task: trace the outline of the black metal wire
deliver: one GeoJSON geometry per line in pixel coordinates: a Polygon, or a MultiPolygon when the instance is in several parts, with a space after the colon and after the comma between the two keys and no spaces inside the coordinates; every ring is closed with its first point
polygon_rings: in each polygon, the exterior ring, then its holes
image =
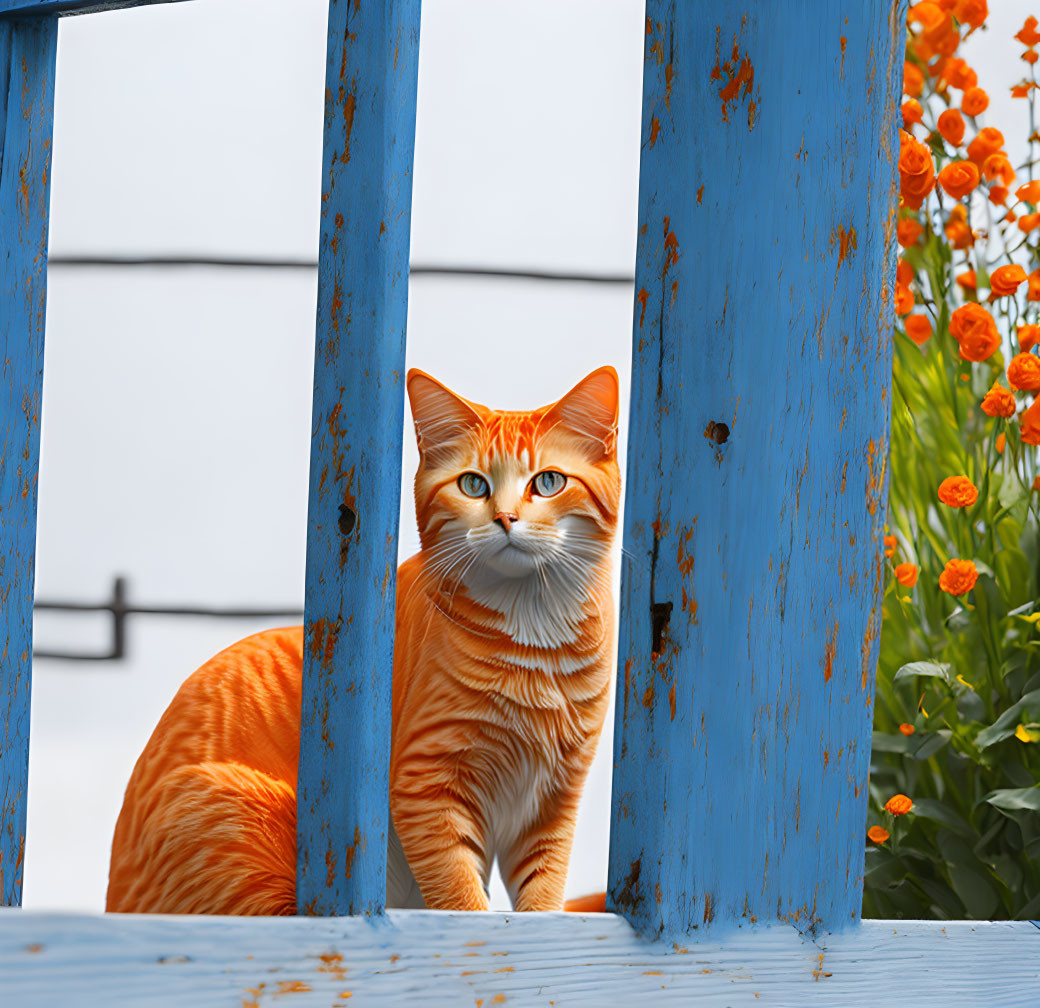
{"type": "Polygon", "coordinates": [[[37,600],[34,605],[34,610],[47,611],[107,612],[112,616],[112,645],[107,651],[100,653],[85,653],[54,651],[33,648],[33,657],[78,661],[110,661],[123,659],[126,655],[126,619],[134,614],[238,619],[245,618],[268,619],[302,619],[304,610],[291,608],[253,609],[238,607],[169,606],[132,605],[127,600],[127,579],[118,575],[114,580],[111,597],[107,601],[99,603],[87,603],[72,601],[37,600]]]}
{"type": "MultiPolygon", "coordinates": [[[[317,261],[308,259],[252,257],[248,258],[207,256],[59,256],[50,256],[48,263],[53,266],[74,267],[216,267],[315,270],[318,266],[317,261]]],[[[411,276],[463,276],[483,278],[500,278],[572,283],[631,284],[635,278],[630,274],[569,272],[546,270],[529,270],[458,265],[413,264],[410,269],[411,276]]]]}

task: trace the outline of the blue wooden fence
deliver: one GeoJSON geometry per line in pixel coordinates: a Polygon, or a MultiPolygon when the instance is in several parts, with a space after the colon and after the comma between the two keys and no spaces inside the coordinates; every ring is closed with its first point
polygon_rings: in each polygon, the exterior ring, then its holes
{"type": "MultiPolygon", "coordinates": [[[[786,1003],[857,1003],[912,989],[928,1002],[934,978],[978,984],[972,956],[991,965],[994,945],[1009,951],[999,989],[1010,1002],[1036,980],[1037,929],[1009,924],[974,943],[978,929],[867,925],[839,934],[858,919],[864,853],[865,792],[882,568],[879,534],[885,508],[896,107],[906,4],[872,0],[747,5],[648,0],[632,387],[609,890],[611,917],[391,913],[391,930],[364,923],[384,905],[390,693],[419,0],[330,0],[305,628],[306,649],[299,791],[299,908],[302,914],[355,914],[353,922],[57,918],[0,912],[0,969],[19,1003],[45,1003],[58,976],[88,1004],[193,999],[311,992],[325,1000],[363,993],[468,995],[497,1004],[509,997],[589,996],[609,979],[615,996],[716,994],[741,1004],[767,990],[786,1003]],[[112,951],[100,969],[89,951],[99,939],[112,951]],[[90,960],[92,995],[75,986],[90,960]],[[878,955],[891,967],[886,980],[873,971],[878,955]],[[636,934],[668,939],[648,946],[636,934]]],[[[25,829],[33,571],[50,147],[57,16],[148,3],[0,0],[0,330],[3,340],[3,450],[0,456],[2,762],[0,860],[4,903],[19,904],[25,829]]]]}

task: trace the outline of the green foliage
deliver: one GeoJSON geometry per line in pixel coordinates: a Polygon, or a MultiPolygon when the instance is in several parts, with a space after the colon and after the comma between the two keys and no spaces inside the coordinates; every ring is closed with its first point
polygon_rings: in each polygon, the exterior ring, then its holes
{"type": "Polygon", "coordinates": [[[947,322],[954,303],[949,248],[932,233],[924,245],[907,254],[930,297],[936,328],[932,339],[919,348],[897,327],[891,443],[889,531],[896,539],[883,601],[883,624],[871,769],[869,826],[880,825],[891,833],[887,842],[869,845],[866,862],[864,917],[1021,919],[1040,914],[1040,545],[1035,449],[1022,443],[1017,419],[988,418],[978,407],[987,390],[1002,376],[1004,360],[1000,353],[975,366],[961,360],[947,322]],[[973,560],[980,575],[972,591],[956,598],[939,588],[940,575],[950,558],[973,560]],[[936,496],[942,479],[966,475],[979,490],[978,501],[967,507],[949,507],[936,496]],[[884,811],[884,803],[897,792],[913,798],[913,810],[899,817],[884,811]],[[902,562],[918,566],[918,580],[912,588],[900,584],[891,572],[902,562]],[[997,435],[1005,435],[1005,451],[997,452],[997,435]],[[913,734],[902,734],[899,725],[913,725],[913,734]]]}

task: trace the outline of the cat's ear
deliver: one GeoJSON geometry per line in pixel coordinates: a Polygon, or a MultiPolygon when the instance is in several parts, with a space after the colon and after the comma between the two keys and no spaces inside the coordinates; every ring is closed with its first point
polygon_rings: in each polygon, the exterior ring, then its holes
{"type": "Polygon", "coordinates": [[[619,401],[619,381],[615,369],[608,365],[598,369],[587,376],[547,411],[546,417],[550,424],[561,426],[599,446],[598,451],[604,455],[614,455],[616,447],[619,401]]]}
{"type": "Polygon", "coordinates": [[[408,373],[406,383],[420,453],[426,456],[457,441],[471,429],[483,422],[477,406],[461,398],[429,375],[417,369],[411,369],[408,373]]]}

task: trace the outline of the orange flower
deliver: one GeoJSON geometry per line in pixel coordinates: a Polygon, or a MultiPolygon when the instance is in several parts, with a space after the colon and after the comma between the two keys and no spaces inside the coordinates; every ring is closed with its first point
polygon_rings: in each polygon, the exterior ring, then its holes
{"type": "Polygon", "coordinates": [[[1012,210],[1008,210],[1002,219],[1004,222],[1011,223],[1016,221],[1017,216],[1012,210]]]}
{"type": "Polygon", "coordinates": [[[1024,353],[1028,351],[1034,346],[1040,343],[1040,325],[1032,324],[1018,326],[1017,335],[1020,351],[1024,353]]]}
{"type": "Polygon", "coordinates": [[[914,268],[901,257],[897,259],[897,283],[905,285],[909,285],[914,278],[914,268]]]}
{"type": "Polygon", "coordinates": [[[1007,296],[1015,293],[1020,285],[1025,282],[1027,278],[1024,269],[1019,265],[1013,264],[999,267],[990,274],[990,286],[993,293],[999,297],[1007,296]]]}
{"type": "Polygon", "coordinates": [[[905,131],[900,131],[900,154],[898,166],[900,178],[900,194],[905,204],[916,210],[932,190],[935,184],[934,166],[930,152],[926,145],[918,141],[905,131]]]}
{"type": "Polygon", "coordinates": [[[996,206],[1005,206],[1009,192],[1008,188],[1004,186],[991,186],[989,193],[989,201],[996,206]]]}
{"type": "Polygon", "coordinates": [[[977,86],[972,87],[965,91],[962,97],[961,110],[966,114],[970,116],[977,116],[986,110],[989,104],[989,96],[985,90],[977,86]]]}
{"type": "Polygon", "coordinates": [[[1003,454],[1006,444],[1006,437],[1004,432],[1000,432],[995,439],[995,448],[998,454],[1003,454]]]}
{"type": "Polygon", "coordinates": [[[958,203],[952,209],[944,230],[951,247],[957,250],[962,250],[972,246],[975,239],[974,233],[967,224],[967,212],[965,206],[958,203]]]}
{"type": "Polygon", "coordinates": [[[956,109],[951,108],[941,113],[937,122],[937,127],[939,132],[947,142],[956,147],[962,143],[965,132],[965,124],[960,112],[956,109]]]}
{"type": "Polygon", "coordinates": [[[974,362],[980,362],[990,357],[1000,346],[1000,337],[993,317],[983,306],[973,303],[958,307],[951,315],[949,326],[950,333],[958,342],[962,359],[974,362]]]}
{"type": "Polygon", "coordinates": [[[915,303],[914,295],[909,286],[897,283],[895,288],[894,299],[895,310],[898,315],[904,315],[912,311],[915,303]]]}
{"type": "Polygon", "coordinates": [[[1040,268],[1029,274],[1028,278],[1028,285],[1026,299],[1031,302],[1040,301],[1040,268]]]}
{"type": "Polygon", "coordinates": [[[1040,225],[1040,212],[1022,215],[1018,220],[1018,227],[1023,233],[1028,234],[1040,225]]]}
{"type": "Polygon", "coordinates": [[[1002,150],[1005,143],[1003,135],[1000,131],[992,127],[984,127],[968,145],[967,150],[968,158],[980,167],[987,157],[1002,150]]]}
{"type": "Polygon", "coordinates": [[[912,736],[915,732],[914,725],[909,723],[901,723],[899,726],[899,731],[905,736],[912,736]]]}
{"type": "Polygon", "coordinates": [[[918,345],[924,344],[932,335],[932,326],[928,316],[917,314],[919,315],[908,315],[904,321],[904,326],[907,336],[918,345]]]}
{"type": "Polygon", "coordinates": [[[1028,50],[1021,55],[1021,59],[1031,65],[1035,64],[1038,58],[1040,58],[1036,52],[1032,50],[1028,50]]]}
{"type": "Polygon", "coordinates": [[[1040,492],[1040,475],[1034,477],[1032,484],[1032,490],[1035,492],[1040,492]]]}
{"type": "Polygon", "coordinates": [[[977,278],[974,270],[969,270],[956,276],[956,283],[966,290],[976,291],[977,287],[977,278]]]}
{"type": "Polygon", "coordinates": [[[1037,32],[1038,21],[1036,17],[1031,15],[1025,19],[1024,25],[1014,37],[1024,45],[1029,46],[1034,46],[1040,43],[1040,32],[1037,32]]]}
{"type": "Polygon", "coordinates": [[[914,64],[908,61],[904,61],[903,93],[912,98],[918,98],[922,95],[924,86],[924,78],[920,69],[914,64]]]}
{"type": "Polygon", "coordinates": [[[1016,197],[1035,206],[1040,205],[1040,180],[1033,180],[1018,187],[1015,192],[1016,197]]]}
{"type": "Polygon", "coordinates": [[[902,585],[908,587],[915,587],[918,577],[918,567],[910,563],[902,563],[894,567],[894,575],[897,581],[902,585]]]}
{"type": "Polygon", "coordinates": [[[1040,359],[1030,353],[1019,353],[1013,357],[1007,368],[1007,377],[1012,390],[1040,391],[1040,359]]]}
{"type": "Polygon", "coordinates": [[[1037,85],[1029,81],[1024,81],[1024,82],[1011,87],[1011,98],[1027,98],[1030,90],[1037,86],[1037,85]]]}
{"type": "Polygon", "coordinates": [[[909,812],[913,805],[913,801],[907,796],[901,793],[893,796],[885,803],[884,810],[895,816],[900,816],[909,812]]]}
{"type": "Polygon", "coordinates": [[[899,245],[904,248],[908,248],[916,244],[923,230],[922,226],[916,218],[906,218],[899,221],[897,225],[897,240],[899,245]]]}
{"type": "Polygon", "coordinates": [[[977,29],[982,26],[988,15],[988,9],[987,0],[957,0],[953,9],[954,14],[960,23],[969,25],[972,30],[977,29]]]}
{"type": "Polygon", "coordinates": [[[884,843],[889,839],[890,835],[889,831],[878,825],[874,825],[867,830],[867,835],[871,842],[879,845],[884,843]]]}
{"type": "Polygon", "coordinates": [[[1013,394],[996,381],[981,401],[980,407],[985,414],[992,417],[1010,418],[1014,415],[1016,406],[1013,394]]]}
{"type": "Polygon", "coordinates": [[[1035,401],[1020,415],[1020,433],[1022,442],[1031,445],[1040,445],[1040,396],[1033,400],[1035,401]]]}
{"type": "Polygon", "coordinates": [[[919,102],[915,99],[909,99],[901,105],[901,111],[903,119],[904,129],[910,130],[911,126],[922,121],[923,110],[919,102]]]}
{"type": "Polygon", "coordinates": [[[1015,177],[1015,172],[1007,158],[1002,152],[986,157],[982,167],[982,174],[988,180],[999,179],[1004,186],[1009,186],[1015,177]]]}
{"type": "Polygon", "coordinates": [[[954,596],[962,596],[971,590],[975,585],[978,575],[977,569],[971,560],[951,559],[945,566],[939,578],[939,585],[940,589],[954,596]]]}
{"type": "Polygon", "coordinates": [[[897,538],[893,535],[884,535],[884,553],[887,558],[890,558],[894,555],[897,544],[897,538]]]}
{"type": "Polygon", "coordinates": [[[938,497],[941,502],[951,507],[958,508],[966,507],[975,503],[978,497],[978,490],[968,477],[961,475],[946,478],[940,484],[938,490],[938,497]]]}
{"type": "Polygon", "coordinates": [[[958,199],[967,195],[975,189],[979,181],[979,170],[976,164],[970,161],[951,161],[941,169],[938,175],[938,182],[945,192],[951,196],[958,199]]]}
{"type": "Polygon", "coordinates": [[[971,69],[963,58],[956,58],[948,61],[943,74],[943,81],[956,88],[965,91],[977,85],[977,74],[971,69]]]}

